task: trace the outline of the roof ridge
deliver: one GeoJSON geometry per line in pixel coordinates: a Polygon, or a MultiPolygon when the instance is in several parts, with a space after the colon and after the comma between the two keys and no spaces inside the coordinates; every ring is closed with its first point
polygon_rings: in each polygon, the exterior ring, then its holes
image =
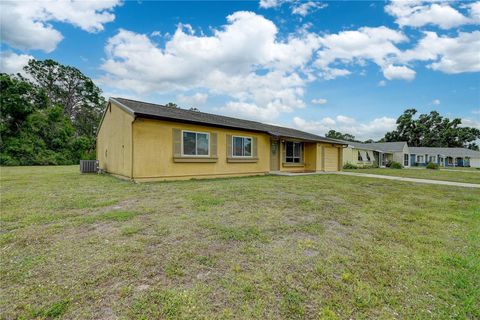
{"type": "MultiPolygon", "coordinates": [[[[229,116],[228,116],[212,113],[201,111],[197,111],[186,109],[184,109],[179,107],[177,108],[173,108],[176,109],[195,114],[204,114],[214,116],[227,118],[235,120],[240,120],[258,124],[267,125],[274,126],[272,125],[252,120],[240,118],[236,118],[229,116]]],[[[119,97],[113,97],[113,99],[120,99],[127,100],[135,102],[147,104],[161,107],[166,108],[172,108],[165,105],[137,100],[119,97]]],[[[284,128],[288,128],[286,127],[281,127],[284,128]]]]}

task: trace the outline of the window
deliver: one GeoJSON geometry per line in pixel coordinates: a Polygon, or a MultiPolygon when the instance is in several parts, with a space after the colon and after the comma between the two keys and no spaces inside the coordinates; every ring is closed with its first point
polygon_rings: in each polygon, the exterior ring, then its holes
{"type": "Polygon", "coordinates": [[[409,156],[408,154],[404,154],[404,166],[409,166],[409,156]]]}
{"type": "Polygon", "coordinates": [[[184,131],[182,133],[183,136],[182,141],[182,149],[183,155],[192,156],[209,156],[209,133],[194,132],[184,131]]]}
{"type": "Polygon", "coordinates": [[[417,163],[423,163],[424,162],[424,158],[423,155],[418,155],[417,158],[417,163]]]}
{"type": "Polygon", "coordinates": [[[357,160],[359,161],[363,161],[362,155],[361,155],[360,151],[358,151],[358,155],[357,160]]]}
{"type": "Polygon", "coordinates": [[[429,161],[427,162],[435,163],[435,156],[429,156],[429,161]]]}
{"type": "Polygon", "coordinates": [[[286,143],[285,141],[285,149],[286,153],[285,162],[288,163],[300,163],[301,161],[301,157],[303,150],[303,143],[291,142],[287,141],[286,143]]]}
{"type": "Polygon", "coordinates": [[[252,138],[250,137],[245,137],[233,136],[232,139],[232,155],[235,157],[251,157],[252,155],[252,138]]]}
{"type": "Polygon", "coordinates": [[[368,153],[367,151],[366,155],[368,163],[369,162],[371,162],[371,159],[369,154],[368,153]]]}

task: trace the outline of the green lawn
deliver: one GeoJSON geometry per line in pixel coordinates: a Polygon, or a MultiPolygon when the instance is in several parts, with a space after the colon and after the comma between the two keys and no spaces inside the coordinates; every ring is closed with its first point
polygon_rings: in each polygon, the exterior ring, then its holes
{"type": "Polygon", "coordinates": [[[280,176],[138,184],[122,181],[107,175],[80,175],[77,167],[54,167],[1,168],[0,313],[2,318],[151,319],[244,319],[248,318],[269,319],[365,319],[480,318],[480,190],[447,186],[419,185],[403,182],[340,175],[280,176]]]}
{"type": "Polygon", "coordinates": [[[431,170],[423,168],[411,169],[401,169],[379,168],[374,169],[350,169],[344,171],[355,172],[370,174],[379,174],[383,175],[394,176],[423,179],[440,180],[458,182],[473,183],[480,184],[480,171],[476,172],[462,172],[461,170],[455,171],[435,170],[431,170]]]}

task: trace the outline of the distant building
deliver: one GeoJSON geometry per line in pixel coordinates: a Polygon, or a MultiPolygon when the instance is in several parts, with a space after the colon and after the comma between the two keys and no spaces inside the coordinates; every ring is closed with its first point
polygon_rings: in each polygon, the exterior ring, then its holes
{"type": "Polygon", "coordinates": [[[358,143],[345,141],[349,146],[343,150],[343,164],[350,163],[360,166],[368,166],[377,165],[382,168],[390,161],[395,161],[400,163],[405,167],[425,166],[430,162],[438,164],[443,167],[480,167],[480,152],[464,148],[448,148],[426,147],[409,147],[406,142],[365,143],[358,143]]]}

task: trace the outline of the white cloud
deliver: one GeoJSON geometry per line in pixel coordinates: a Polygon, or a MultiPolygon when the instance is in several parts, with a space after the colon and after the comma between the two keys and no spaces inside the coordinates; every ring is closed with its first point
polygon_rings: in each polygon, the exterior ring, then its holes
{"type": "Polygon", "coordinates": [[[477,120],[467,119],[462,119],[462,123],[461,126],[466,127],[471,127],[475,128],[480,129],[480,120],[476,119],[477,120]]]}
{"type": "Polygon", "coordinates": [[[324,135],[331,129],[345,133],[353,134],[356,138],[361,140],[374,139],[379,139],[383,137],[385,133],[396,128],[396,119],[385,117],[377,118],[365,123],[361,123],[354,119],[346,116],[339,115],[334,119],[327,117],[317,121],[311,121],[296,117],[293,118],[293,123],[296,128],[307,131],[319,134],[324,135]]]}
{"type": "Polygon", "coordinates": [[[229,112],[237,110],[243,105],[247,113],[253,118],[258,114],[270,117],[275,116],[282,112],[290,112],[305,105],[302,99],[304,85],[313,79],[306,67],[319,45],[319,37],[307,32],[290,35],[284,42],[277,39],[277,28],[270,20],[251,12],[237,12],[227,17],[228,24],[221,28],[213,31],[213,36],[196,35],[186,31],[181,24],[172,37],[165,44],[163,48],[159,47],[145,35],[121,29],[117,35],[109,39],[105,49],[107,58],[102,68],[106,73],[101,81],[125,89],[130,89],[137,92],[169,91],[202,89],[217,94],[229,96],[232,100],[222,111],[229,112]]]}
{"type": "Polygon", "coordinates": [[[292,0],[260,0],[259,3],[260,8],[267,9],[274,9],[288,3],[291,10],[292,14],[299,15],[304,17],[313,12],[327,7],[329,5],[316,1],[292,0]]]}
{"type": "Polygon", "coordinates": [[[324,67],[324,69],[323,67],[319,73],[319,74],[323,79],[328,80],[332,80],[338,77],[342,77],[350,75],[351,73],[349,70],[345,69],[334,68],[324,67]]]}
{"type": "Polygon", "coordinates": [[[52,52],[63,38],[60,32],[53,27],[50,22],[61,22],[71,24],[88,32],[98,32],[104,29],[103,25],[114,20],[115,16],[111,11],[113,7],[119,5],[120,0],[84,1],[79,0],[67,1],[0,1],[0,22],[1,36],[2,40],[15,48],[24,50],[37,49],[47,52],[52,52]]]}
{"type": "Polygon", "coordinates": [[[328,6],[329,5],[318,2],[309,1],[307,2],[301,2],[300,4],[294,5],[292,9],[292,13],[300,15],[304,17],[306,16],[313,11],[317,10],[322,9],[328,6]]]}
{"type": "Polygon", "coordinates": [[[470,16],[474,23],[480,23],[480,1],[478,1],[465,6],[469,9],[470,16]]]}
{"type": "Polygon", "coordinates": [[[473,110],[472,113],[473,114],[480,115],[480,109],[475,109],[477,110],[473,110]]]}
{"type": "Polygon", "coordinates": [[[321,38],[322,49],[318,51],[315,65],[323,71],[319,74],[326,79],[332,79],[340,75],[348,75],[350,71],[343,69],[332,68],[332,65],[336,63],[364,65],[366,61],[371,61],[383,68],[387,66],[390,60],[402,53],[394,44],[405,42],[409,39],[401,32],[382,26],[377,28],[363,27],[357,30],[347,31],[343,31],[336,34],[330,34],[321,38]]]}
{"type": "Polygon", "coordinates": [[[340,115],[339,114],[336,118],[336,120],[339,124],[346,125],[351,125],[355,123],[356,122],[355,119],[346,116],[340,115]]]}
{"type": "Polygon", "coordinates": [[[325,104],[327,103],[327,99],[319,98],[317,99],[313,99],[312,98],[311,103],[320,105],[325,104]]]}
{"type": "Polygon", "coordinates": [[[405,62],[417,60],[424,61],[434,61],[426,67],[451,74],[467,72],[476,72],[480,71],[480,59],[479,55],[480,49],[480,31],[474,31],[470,33],[466,32],[460,32],[457,37],[439,36],[434,32],[425,32],[425,36],[417,44],[413,49],[406,50],[398,59],[405,62]]]}
{"type": "Polygon", "coordinates": [[[431,103],[434,105],[440,105],[440,103],[441,103],[439,99],[434,99],[431,103]]]}
{"type": "Polygon", "coordinates": [[[415,77],[416,72],[413,70],[405,66],[400,66],[388,65],[383,71],[383,73],[386,79],[391,80],[399,79],[404,80],[413,80],[415,77]]]}
{"type": "Polygon", "coordinates": [[[431,24],[431,25],[435,25],[443,29],[448,29],[466,24],[475,23],[475,15],[477,12],[478,5],[472,5],[472,9],[470,11],[473,17],[467,17],[451,6],[449,2],[444,2],[420,1],[416,0],[412,1],[396,0],[385,6],[385,11],[396,19],[395,22],[402,27],[406,26],[415,27],[420,27],[431,24]]]}
{"type": "Polygon", "coordinates": [[[198,107],[205,104],[208,98],[208,94],[198,92],[194,94],[189,96],[181,94],[177,96],[177,99],[179,103],[186,106],[187,107],[198,107]]]}
{"type": "Polygon", "coordinates": [[[386,81],[384,80],[380,80],[377,85],[380,87],[382,87],[386,86],[386,81]]]}
{"type": "Polygon", "coordinates": [[[271,8],[275,8],[281,5],[284,1],[285,0],[260,0],[259,5],[262,8],[267,9],[271,8]]]}
{"type": "Polygon", "coordinates": [[[26,75],[23,70],[23,67],[27,65],[27,64],[30,59],[34,59],[34,57],[30,55],[21,54],[17,54],[12,52],[0,52],[0,72],[10,74],[15,74],[19,73],[26,77],[26,75]]]}
{"type": "MultiPolygon", "coordinates": [[[[416,74],[410,61],[428,61],[428,68],[449,73],[467,72],[480,69],[478,56],[480,31],[461,33],[455,38],[437,36],[434,32],[426,33],[413,49],[402,51],[396,46],[409,40],[403,32],[385,27],[363,27],[356,30],[344,31],[332,34],[318,35],[303,27],[285,37],[278,37],[278,28],[272,21],[252,12],[239,11],[228,16],[226,25],[213,29],[211,35],[196,33],[192,26],[180,24],[174,34],[158,44],[147,35],[121,29],[117,34],[109,39],[105,47],[106,58],[101,67],[105,73],[99,80],[105,84],[124,90],[130,90],[136,94],[200,92],[222,96],[228,102],[217,110],[221,112],[270,121],[281,113],[291,112],[306,105],[303,98],[306,85],[320,77],[327,80],[350,75],[352,66],[361,66],[364,71],[367,63],[374,63],[381,69],[386,79],[413,80],[416,74]]],[[[264,1],[261,6],[281,5],[279,1],[264,1]]],[[[386,81],[382,81],[377,85],[384,86],[386,81]]]]}

